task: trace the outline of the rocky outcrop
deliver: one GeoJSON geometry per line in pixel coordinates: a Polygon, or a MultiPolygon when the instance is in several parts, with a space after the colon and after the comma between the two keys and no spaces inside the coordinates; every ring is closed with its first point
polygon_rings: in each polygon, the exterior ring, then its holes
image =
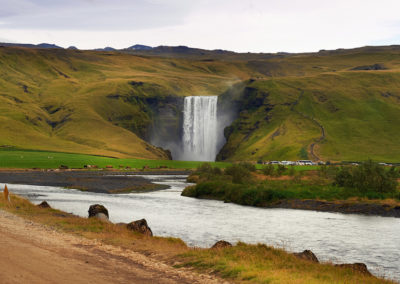
{"type": "Polygon", "coordinates": [[[358,66],[351,69],[351,70],[358,71],[363,70],[361,71],[378,70],[385,70],[389,69],[382,64],[374,64],[372,65],[358,66]]]}
{"type": "Polygon", "coordinates": [[[371,276],[373,275],[369,272],[369,271],[366,265],[367,264],[361,263],[355,263],[351,264],[337,264],[334,266],[349,269],[353,270],[352,271],[360,273],[364,275],[371,276]]]}
{"type": "Polygon", "coordinates": [[[39,208],[51,208],[49,204],[45,201],[42,201],[41,203],[37,205],[39,208]]]}
{"type": "Polygon", "coordinates": [[[301,259],[307,260],[313,262],[319,263],[319,261],[315,254],[310,250],[304,250],[303,252],[299,253],[293,253],[293,255],[301,259]]]}
{"type": "Polygon", "coordinates": [[[232,244],[229,242],[222,240],[221,240],[217,242],[210,248],[215,249],[220,249],[230,247],[232,247],[232,244]]]}
{"type": "Polygon", "coordinates": [[[108,220],[109,216],[108,211],[103,205],[97,204],[93,204],[95,205],[91,205],[88,211],[89,217],[89,218],[96,217],[100,217],[99,220],[103,216],[99,215],[100,213],[105,215],[107,218],[108,220]]]}
{"type": "Polygon", "coordinates": [[[147,236],[153,236],[152,230],[151,229],[148,225],[146,220],[145,219],[141,219],[141,220],[134,221],[126,225],[126,226],[129,230],[143,234],[147,236]]]}

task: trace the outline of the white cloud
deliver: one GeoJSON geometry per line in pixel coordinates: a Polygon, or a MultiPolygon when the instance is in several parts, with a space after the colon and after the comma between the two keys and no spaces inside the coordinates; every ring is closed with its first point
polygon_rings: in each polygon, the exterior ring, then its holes
{"type": "Polygon", "coordinates": [[[400,35],[400,23],[398,15],[400,8],[400,2],[392,0],[347,0],[325,1],[307,0],[301,1],[289,0],[273,1],[251,0],[247,1],[233,0],[229,1],[217,0],[182,1],[176,0],[137,0],[133,1],[121,0],[116,1],[94,0],[73,0],[65,2],[45,0],[10,0],[13,4],[10,9],[0,10],[0,21],[4,23],[0,28],[0,36],[19,42],[50,42],[64,46],[75,45],[81,48],[91,48],[109,46],[121,48],[137,43],[152,45],[183,45],[211,49],[219,48],[238,51],[266,52],[287,51],[293,52],[314,51],[321,49],[347,48],[373,44],[395,44],[400,35]],[[31,9],[29,14],[24,8],[26,4],[31,9]]]}

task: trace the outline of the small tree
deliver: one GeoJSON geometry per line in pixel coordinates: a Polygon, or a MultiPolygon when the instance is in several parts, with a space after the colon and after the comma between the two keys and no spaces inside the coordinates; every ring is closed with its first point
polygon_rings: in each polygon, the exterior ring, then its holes
{"type": "Polygon", "coordinates": [[[274,169],[273,165],[269,164],[265,166],[262,170],[263,174],[267,176],[269,176],[273,175],[274,171],[274,169]]]}
{"type": "Polygon", "coordinates": [[[225,174],[231,176],[232,178],[232,182],[234,183],[241,184],[245,182],[246,181],[248,181],[251,175],[251,171],[246,167],[242,165],[238,164],[235,164],[231,166],[227,168],[226,167],[225,174]]]}
{"type": "Polygon", "coordinates": [[[276,170],[276,172],[277,176],[281,176],[287,169],[284,165],[281,165],[279,164],[276,170]]]}
{"type": "Polygon", "coordinates": [[[391,170],[387,171],[384,167],[370,160],[356,167],[342,167],[337,173],[335,177],[335,184],[341,186],[347,187],[356,188],[363,192],[374,191],[382,193],[386,193],[395,192],[397,187],[397,183],[396,178],[391,170]]]}
{"type": "Polygon", "coordinates": [[[288,172],[289,176],[294,176],[296,172],[296,171],[293,165],[291,165],[289,170],[289,174],[288,172]]]}

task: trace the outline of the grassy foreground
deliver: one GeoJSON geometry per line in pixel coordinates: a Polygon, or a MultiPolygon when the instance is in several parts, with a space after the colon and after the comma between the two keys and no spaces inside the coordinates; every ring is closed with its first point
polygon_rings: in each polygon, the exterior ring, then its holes
{"type": "MultiPolygon", "coordinates": [[[[141,169],[146,166],[153,169],[161,167],[165,167],[175,169],[193,169],[199,166],[202,162],[185,161],[163,160],[130,159],[122,159],[98,156],[57,152],[24,150],[5,148],[0,148],[0,168],[14,168],[23,169],[30,168],[53,169],[58,168],[62,165],[66,165],[70,168],[82,168],[86,165],[96,165],[100,168],[104,168],[108,165],[113,166],[113,168],[120,168],[121,165],[124,168],[129,167],[133,169],[141,169]]],[[[212,163],[214,167],[221,167],[223,168],[231,164],[230,163],[220,162],[212,163]]]]}
{"type": "Polygon", "coordinates": [[[176,266],[190,267],[198,271],[209,273],[215,273],[222,277],[237,283],[394,283],[390,281],[360,274],[347,269],[335,267],[330,264],[319,264],[300,259],[280,249],[276,249],[265,245],[248,245],[241,242],[232,248],[216,249],[200,249],[188,248],[182,240],[174,238],[148,237],[128,231],[125,227],[104,223],[96,219],[89,219],[77,217],[54,209],[43,209],[39,208],[28,201],[17,196],[11,195],[11,203],[6,202],[1,193],[0,200],[0,209],[5,210],[35,222],[40,223],[65,232],[91,239],[96,239],[105,243],[149,254],[176,266]]]}

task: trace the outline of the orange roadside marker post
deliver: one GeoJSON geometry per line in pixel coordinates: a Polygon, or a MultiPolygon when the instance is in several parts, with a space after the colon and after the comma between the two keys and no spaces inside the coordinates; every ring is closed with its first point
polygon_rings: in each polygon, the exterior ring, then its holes
{"type": "Polygon", "coordinates": [[[3,190],[5,200],[8,201],[10,201],[8,187],[7,189],[7,185],[5,185],[4,192],[3,190]]]}

